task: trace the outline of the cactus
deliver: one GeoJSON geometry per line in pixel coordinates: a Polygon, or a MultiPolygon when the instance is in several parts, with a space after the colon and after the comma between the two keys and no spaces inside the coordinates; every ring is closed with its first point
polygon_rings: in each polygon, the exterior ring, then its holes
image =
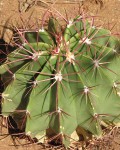
{"type": "Polygon", "coordinates": [[[89,18],[80,16],[78,16],[74,19],[66,22],[65,27],[61,26],[58,20],[53,17],[50,17],[48,23],[48,27],[43,28],[36,31],[24,31],[24,33],[18,30],[19,38],[19,43],[16,43],[17,47],[16,49],[8,54],[6,60],[1,62],[0,71],[4,88],[2,95],[2,116],[6,118],[11,116],[16,123],[18,128],[26,134],[33,138],[37,138],[40,142],[41,138],[47,137],[49,141],[55,140],[55,141],[68,147],[72,138],[72,133],[76,131],[79,137],[82,134],[86,139],[89,133],[97,137],[102,137],[102,128],[107,125],[112,124],[117,126],[120,122],[120,56],[120,42],[116,37],[112,36],[111,31],[105,29],[100,26],[94,26],[93,22],[89,22],[89,18]]]}

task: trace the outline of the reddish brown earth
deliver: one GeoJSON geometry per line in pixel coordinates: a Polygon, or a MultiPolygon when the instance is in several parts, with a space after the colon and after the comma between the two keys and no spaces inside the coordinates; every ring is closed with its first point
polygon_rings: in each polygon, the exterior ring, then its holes
{"type": "MultiPolygon", "coordinates": [[[[29,5],[33,0],[0,0],[0,39],[1,37],[5,39],[5,41],[9,42],[12,36],[12,31],[9,29],[13,26],[20,26],[20,17],[22,17],[24,21],[25,19],[27,20],[31,15],[31,19],[33,23],[36,19],[40,21],[41,17],[45,11],[49,6],[52,6],[52,4],[48,3],[41,3],[40,0],[35,0],[38,1],[35,5],[30,4],[31,8],[25,9],[27,8],[24,2],[24,1],[28,1],[29,5]],[[23,11],[27,10],[24,12],[20,13],[20,10],[23,11]],[[21,5],[19,5],[19,1],[21,1],[21,5]]],[[[100,23],[100,20],[102,25],[103,23],[105,27],[111,27],[115,25],[113,31],[117,33],[119,32],[120,34],[120,0],[83,0],[84,1],[83,3],[85,4],[81,7],[85,9],[88,14],[99,16],[98,19],[100,23]],[[100,4],[95,4],[95,1],[103,1],[103,6],[100,10],[100,4]]],[[[51,10],[53,11],[53,8],[54,8],[62,14],[66,15],[65,14],[65,10],[66,10],[68,17],[74,17],[77,13],[78,15],[79,5],[79,4],[69,4],[68,2],[73,0],[56,0],[61,3],[57,4],[56,3],[51,10]]],[[[43,0],[41,1],[49,2],[51,1],[49,0],[43,0]]],[[[80,6],[81,4],[82,6],[82,2],[80,2],[80,6]]],[[[83,1],[81,0],[79,0],[79,1],[83,1]]],[[[54,0],[50,0],[52,1],[54,0]]]]}
{"type": "MultiPolygon", "coordinates": [[[[12,39],[13,33],[11,29],[13,26],[17,26],[17,27],[21,26],[21,21],[20,17],[27,20],[31,16],[32,23],[36,22],[36,20],[40,20],[42,16],[46,9],[50,6],[52,6],[52,4],[48,3],[41,3],[40,0],[34,5],[31,4],[31,8],[25,9],[27,8],[23,7],[27,5],[19,5],[19,1],[23,2],[26,0],[0,0],[0,38],[2,38],[7,42],[9,43],[12,39]],[[22,11],[22,13],[19,12],[22,11]]],[[[84,4],[82,6],[82,2],[80,2],[81,8],[85,10],[85,12],[92,15],[99,16],[97,20],[97,22],[101,23],[105,27],[109,28],[111,30],[114,25],[114,27],[112,31],[116,36],[120,37],[120,0],[103,0],[103,5],[100,9],[100,4],[96,4],[94,0],[84,0],[84,4]]],[[[120,150],[120,131],[119,127],[118,129],[114,131],[117,131],[110,134],[110,129],[109,131],[103,140],[99,141],[95,141],[91,142],[91,147],[88,147],[88,150],[120,150]],[[92,145],[100,145],[98,146],[94,146],[92,145]],[[102,146],[105,145],[105,147],[102,146]]],[[[41,145],[32,144],[28,146],[21,146],[15,147],[14,145],[15,143],[11,140],[10,136],[3,138],[5,136],[0,136],[0,150],[14,150],[18,147],[18,150],[33,150],[33,149],[37,150],[48,149],[46,146],[46,148],[41,146],[41,145]]],[[[66,0],[57,0],[60,1],[60,4],[55,4],[54,7],[56,10],[65,15],[65,9],[69,18],[74,17],[78,12],[79,8],[79,4],[69,4],[67,0],[66,1],[66,3],[62,3],[66,0]]],[[[18,140],[19,142],[16,141],[16,144],[21,145],[20,143],[25,143],[25,140],[18,140]]],[[[1,133],[6,135],[7,131],[4,127],[3,127],[1,133]]],[[[79,146],[78,150],[82,150],[84,149],[79,146]]],[[[99,3],[101,1],[99,0],[95,0],[99,3]]],[[[28,0],[30,2],[35,0],[28,0]]],[[[49,2],[47,1],[45,0],[45,2],[49,2]]],[[[59,149],[58,147],[55,149],[59,149]]],[[[51,148],[52,150],[55,148],[51,148]]],[[[71,148],[71,150],[75,149],[71,148]]],[[[76,0],[71,1],[72,2],[76,0]]]]}

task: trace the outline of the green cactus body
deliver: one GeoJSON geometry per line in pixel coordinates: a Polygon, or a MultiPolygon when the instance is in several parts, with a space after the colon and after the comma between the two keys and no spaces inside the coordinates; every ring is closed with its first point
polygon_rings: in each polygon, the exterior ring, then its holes
{"type": "Polygon", "coordinates": [[[54,18],[50,18],[48,30],[43,29],[35,32],[25,32],[24,39],[25,42],[19,48],[8,54],[7,59],[0,67],[0,71],[5,88],[2,94],[2,116],[12,116],[19,128],[25,128],[25,133],[33,137],[41,137],[45,135],[54,139],[59,139],[61,143],[67,147],[70,143],[71,135],[76,129],[80,129],[82,133],[89,132],[98,137],[102,136],[102,127],[104,123],[108,124],[111,123],[117,125],[120,121],[120,67],[120,59],[119,55],[120,51],[120,41],[111,35],[109,30],[93,26],[88,22],[79,17],[69,22],[63,32],[61,30],[59,25],[57,26],[54,18]],[[56,33],[59,37],[59,40],[56,40],[56,33]]]}

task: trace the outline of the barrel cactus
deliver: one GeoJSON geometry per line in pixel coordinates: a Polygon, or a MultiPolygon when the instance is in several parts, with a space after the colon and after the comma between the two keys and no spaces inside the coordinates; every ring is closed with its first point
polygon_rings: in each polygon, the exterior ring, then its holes
{"type": "Polygon", "coordinates": [[[25,31],[18,30],[19,38],[19,42],[16,43],[16,49],[9,53],[5,59],[1,61],[0,71],[2,80],[4,86],[4,90],[2,93],[2,114],[3,118],[12,117],[16,124],[18,129],[19,129],[32,138],[37,138],[39,142],[43,138],[48,138],[48,141],[55,141],[68,147],[73,137],[73,133],[76,132],[78,136],[82,135],[86,140],[89,133],[97,137],[102,137],[102,128],[110,124],[119,125],[120,121],[120,46],[120,42],[116,37],[112,36],[111,31],[105,29],[100,26],[95,26],[92,21],[90,22],[86,17],[78,16],[70,21],[66,21],[66,25],[63,27],[57,19],[50,16],[47,26],[37,30],[25,31]]]}

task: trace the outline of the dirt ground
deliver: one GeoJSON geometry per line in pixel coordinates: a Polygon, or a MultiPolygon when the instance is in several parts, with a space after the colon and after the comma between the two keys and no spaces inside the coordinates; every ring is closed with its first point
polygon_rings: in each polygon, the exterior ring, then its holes
{"type": "MultiPolygon", "coordinates": [[[[39,1],[41,0],[36,0],[36,3],[34,3],[34,0],[0,0],[0,39],[4,39],[8,44],[11,40],[13,35],[12,28],[13,26],[17,26],[17,27],[21,26],[21,19],[19,18],[23,18],[25,24],[25,20],[29,20],[33,22],[32,23],[36,22],[36,20],[40,20],[45,10],[53,5],[52,2],[54,2],[54,0],[45,0],[39,1]],[[30,17],[31,15],[31,19],[29,19],[30,17]]],[[[120,37],[120,0],[103,0],[103,7],[101,1],[102,0],[86,0],[80,1],[80,4],[74,3],[72,3],[76,1],[74,0],[69,0],[71,1],[65,0],[58,0],[56,3],[53,8],[60,12],[60,13],[65,15],[65,10],[66,10],[68,17],[71,18],[78,14],[79,6],[81,6],[83,10],[84,9],[86,13],[97,16],[99,16],[97,20],[99,22],[105,27],[112,29],[112,33],[119,37],[120,37]],[[95,1],[99,3],[97,5],[95,1]]],[[[20,146],[21,147],[15,147],[10,137],[10,136],[3,138],[5,136],[0,136],[0,150],[5,150],[9,149],[10,150],[14,150],[17,148],[20,150],[24,149],[27,150],[27,149],[32,150],[32,149],[39,150],[43,150],[42,146],[37,146],[33,144],[32,145],[28,147],[24,147],[20,146]]],[[[109,139],[111,139],[108,143],[109,146],[107,147],[102,148],[98,147],[92,147],[87,149],[92,150],[120,150],[120,130],[119,128],[117,133],[114,137],[114,139],[110,137],[107,137],[107,140],[105,138],[105,142],[109,139]]],[[[6,134],[7,132],[5,128],[2,129],[2,134],[6,134]]],[[[101,145],[98,141],[98,145],[101,145]]],[[[79,150],[82,150],[82,148],[79,148],[79,150]]],[[[43,148],[46,149],[48,148],[43,148]]],[[[58,149],[60,148],[55,148],[58,149]]]]}
{"type": "Polygon", "coordinates": [[[28,23],[39,21],[43,15],[43,14],[47,8],[52,7],[51,11],[55,11],[55,9],[60,12],[60,13],[65,15],[65,9],[69,18],[76,16],[78,14],[79,6],[83,6],[81,7],[89,14],[93,15],[98,16],[98,22],[102,22],[100,23],[104,25],[103,26],[111,29],[114,26],[113,30],[112,30],[114,34],[117,34],[117,36],[120,36],[120,0],[56,0],[56,1],[57,4],[53,5],[52,2],[55,2],[54,0],[7,0],[0,0],[0,38],[3,38],[6,42],[10,42],[10,41],[12,37],[13,33],[10,29],[14,26],[20,26],[21,24],[20,18],[24,18],[22,19],[26,22],[25,20],[29,20],[32,21],[28,23]],[[79,4],[74,2],[76,2],[79,1],[79,4]],[[101,1],[103,1],[103,6],[101,2],[101,1]],[[97,5],[95,2],[95,1],[98,3],[97,5]],[[36,1],[36,3],[33,2],[36,1]],[[31,15],[31,20],[30,18],[31,15]]]}

